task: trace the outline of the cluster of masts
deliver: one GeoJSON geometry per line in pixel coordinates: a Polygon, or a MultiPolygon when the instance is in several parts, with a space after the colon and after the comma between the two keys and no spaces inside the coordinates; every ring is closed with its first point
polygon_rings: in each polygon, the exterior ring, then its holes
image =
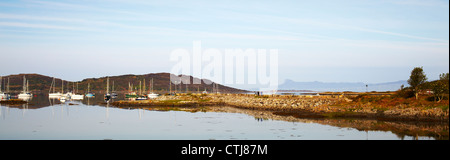
{"type": "MultiPolygon", "coordinates": [[[[25,76],[24,75],[23,82],[23,90],[17,96],[17,98],[28,101],[29,100],[32,98],[33,94],[29,92],[29,86],[28,88],[29,83],[25,76]]],[[[7,100],[11,99],[11,95],[9,89],[9,76],[8,79],[7,84],[2,86],[6,86],[6,92],[3,92],[1,87],[4,82],[3,81],[3,77],[0,76],[0,100],[7,100]]]]}
{"type": "Polygon", "coordinates": [[[10,97],[9,90],[9,76],[8,79],[6,86],[4,83],[6,82],[4,80],[3,83],[2,83],[3,77],[0,76],[0,101],[2,100],[6,100],[10,99],[11,95],[10,97]],[[6,87],[6,92],[3,92],[2,89],[2,84],[6,87]]]}
{"type": "MultiPolygon", "coordinates": [[[[174,90],[172,90],[172,81],[169,81],[169,93],[170,95],[174,95],[178,93],[178,92],[182,92],[182,83],[181,77],[179,81],[175,81],[174,86],[174,90]],[[178,83],[179,82],[181,83],[178,83]]],[[[211,93],[214,93],[219,94],[219,84],[213,82],[212,85],[211,93]]],[[[188,84],[186,82],[185,87],[186,90],[185,93],[187,93],[189,92],[188,88],[188,84]]],[[[203,91],[201,93],[203,94],[208,94],[206,87],[205,87],[203,91]]],[[[197,93],[200,93],[200,92],[200,86],[197,86],[197,93]]]]}
{"type": "MultiPolygon", "coordinates": [[[[52,99],[58,99],[62,102],[64,102],[67,100],[83,100],[85,95],[76,93],[78,92],[78,81],[76,84],[77,88],[75,91],[75,83],[73,83],[73,87],[72,91],[64,93],[64,82],[65,81],[61,80],[62,84],[61,88],[61,92],[55,92],[56,85],[55,78],[53,78],[52,83],[49,90],[49,98],[52,99]]],[[[86,94],[86,97],[93,97],[93,95],[87,95],[90,93],[88,88],[88,94],[86,94]]]]}
{"type": "MultiPolygon", "coordinates": [[[[68,91],[64,94],[64,82],[65,81],[61,80],[61,92],[55,91],[56,85],[55,78],[53,78],[49,91],[49,98],[54,99],[58,99],[63,102],[67,100],[82,100],[86,97],[90,98],[95,96],[96,93],[90,92],[90,83],[88,83],[88,88],[86,94],[78,94],[78,82],[76,82],[76,91],[75,88],[75,82],[72,83],[73,88],[72,91],[68,91]]],[[[143,81],[143,89],[142,86],[142,81],[139,82],[139,93],[136,87],[134,92],[133,90],[133,84],[129,83],[129,92],[125,94],[125,98],[128,98],[136,100],[141,100],[152,99],[157,97],[160,95],[153,92],[153,77],[150,81],[151,87],[149,87],[148,93],[144,93],[146,92],[145,78],[143,81]]],[[[0,76],[0,100],[7,100],[11,98],[9,91],[9,78],[8,76],[7,84],[3,84],[7,82],[2,80],[4,79],[0,76]],[[1,84],[6,87],[6,92],[2,92],[1,84]]],[[[28,87],[29,83],[25,76],[23,78],[23,88],[22,93],[18,94],[18,98],[28,100],[32,98],[33,94],[30,92],[28,87]]],[[[119,96],[114,91],[114,82],[113,80],[112,93],[110,93],[109,88],[109,77],[107,77],[106,92],[104,95],[104,100],[108,101],[119,96]]],[[[181,92],[182,84],[178,84],[174,83],[174,93],[172,90],[172,83],[170,80],[169,85],[169,94],[176,94],[178,90],[177,91],[177,86],[181,92]]],[[[219,93],[219,85],[215,83],[212,83],[212,93],[219,93]]],[[[186,83],[186,93],[188,92],[188,88],[186,83]]],[[[198,87],[196,92],[200,92],[199,87],[198,87]]],[[[201,93],[207,93],[206,89],[201,93]]]]}
{"type": "Polygon", "coordinates": [[[150,82],[151,86],[150,88],[149,86],[149,91],[146,95],[146,87],[145,83],[146,81],[144,78],[143,85],[143,90],[142,87],[142,81],[139,82],[139,91],[137,94],[134,90],[133,92],[133,83],[132,85],[129,81],[129,92],[124,96],[127,98],[138,100],[145,100],[150,98],[151,99],[158,97],[159,95],[153,92],[153,77],[150,82]]]}

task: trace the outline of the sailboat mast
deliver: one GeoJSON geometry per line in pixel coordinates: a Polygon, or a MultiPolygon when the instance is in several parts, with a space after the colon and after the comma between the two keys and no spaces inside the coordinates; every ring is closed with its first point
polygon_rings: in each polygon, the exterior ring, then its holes
{"type": "Polygon", "coordinates": [[[107,77],[107,90],[106,94],[109,94],[109,77],[107,77]]]}
{"type": "Polygon", "coordinates": [[[9,83],[10,85],[9,81],[10,83],[10,78],[8,76],[7,88],[6,89],[7,91],[5,92],[9,93],[9,83]]]}
{"type": "Polygon", "coordinates": [[[26,79],[24,75],[23,80],[23,93],[27,92],[26,91],[26,79]]]}
{"type": "Polygon", "coordinates": [[[50,94],[54,83],[54,78],[53,78],[49,91],[50,94]]]}
{"type": "Polygon", "coordinates": [[[153,77],[152,80],[150,83],[152,86],[150,88],[150,92],[153,92],[153,77]]]}

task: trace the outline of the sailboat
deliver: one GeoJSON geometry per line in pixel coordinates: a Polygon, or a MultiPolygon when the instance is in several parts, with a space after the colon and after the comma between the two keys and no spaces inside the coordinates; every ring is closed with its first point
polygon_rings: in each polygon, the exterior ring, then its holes
{"type": "MultiPolygon", "coordinates": [[[[72,91],[69,91],[69,90],[69,89],[67,89],[68,91],[67,93],[66,91],[65,95],[63,92],[62,97],[64,97],[66,100],[70,100],[72,95],[73,95],[72,91]]],[[[69,84],[71,82],[67,82],[67,86],[68,87],[66,88],[69,88],[69,84]]]]}
{"type": "Polygon", "coordinates": [[[18,98],[23,100],[27,101],[31,100],[32,96],[32,95],[29,91],[28,86],[28,82],[25,77],[24,75],[23,90],[18,96],[18,98]]]}
{"type": "Polygon", "coordinates": [[[107,77],[107,90],[105,95],[104,96],[104,100],[108,102],[111,98],[111,95],[109,93],[109,77],[107,77]]]}
{"type": "MultiPolygon", "coordinates": [[[[147,96],[144,94],[142,94],[142,89],[141,82],[140,80],[140,84],[139,87],[140,85],[139,89],[140,87],[139,94],[139,96],[135,99],[138,100],[147,100],[147,96]]],[[[144,87],[144,93],[145,91],[145,86],[144,87]]],[[[144,83],[145,85],[145,80],[144,79],[144,83]]]]}
{"type": "Polygon", "coordinates": [[[52,83],[49,90],[49,98],[59,98],[62,94],[59,92],[55,93],[55,87],[56,89],[55,85],[56,86],[55,82],[55,78],[53,78],[52,83]],[[51,92],[52,90],[53,88],[53,92],[51,92]]]}
{"type": "Polygon", "coordinates": [[[2,81],[3,79],[0,75],[0,101],[4,100],[8,100],[9,98],[8,94],[3,92],[2,91],[2,81]]]}
{"type": "Polygon", "coordinates": [[[84,99],[84,95],[80,94],[77,94],[78,90],[78,81],[77,84],[77,89],[75,93],[74,91],[74,93],[71,97],[71,99],[76,100],[83,100],[84,99]]]}
{"type": "Polygon", "coordinates": [[[114,87],[115,85],[113,80],[112,92],[111,94],[111,98],[113,98],[114,99],[118,97],[118,94],[115,92],[114,87]]]}
{"type": "Polygon", "coordinates": [[[89,97],[93,97],[96,95],[94,93],[90,92],[90,83],[88,83],[88,94],[87,92],[86,97],[91,98],[89,97]]]}
{"type": "Polygon", "coordinates": [[[153,90],[153,79],[152,77],[151,84],[151,92],[146,96],[151,99],[159,97],[158,96],[158,94],[154,93],[153,90]]]}
{"type": "Polygon", "coordinates": [[[129,93],[125,94],[125,97],[128,98],[135,98],[139,96],[135,93],[137,92],[133,92],[133,88],[132,83],[131,85],[129,81],[129,93]]]}
{"type": "Polygon", "coordinates": [[[60,97],[59,98],[60,102],[64,102],[63,103],[67,100],[65,99],[69,99],[71,97],[67,94],[63,94],[64,92],[64,82],[62,79],[62,84],[61,91],[62,89],[61,93],[62,93],[60,97]]]}

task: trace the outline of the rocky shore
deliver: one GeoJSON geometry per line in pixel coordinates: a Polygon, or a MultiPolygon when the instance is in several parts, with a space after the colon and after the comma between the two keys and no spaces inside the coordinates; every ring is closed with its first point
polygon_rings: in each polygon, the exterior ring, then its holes
{"type": "Polygon", "coordinates": [[[204,94],[200,95],[186,94],[174,96],[161,96],[153,100],[141,101],[121,101],[115,102],[111,105],[118,106],[203,106],[224,105],[247,109],[272,111],[276,114],[293,116],[300,118],[360,118],[386,120],[428,121],[444,121],[448,122],[449,118],[448,114],[449,112],[448,107],[445,109],[437,107],[412,107],[405,105],[399,105],[382,108],[369,104],[357,105],[349,103],[346,105],[341,105],[352,101],[351,99],[339,96],[303,96],[281,95],[270,95],[258,96],[247,94],[204,94]]]}

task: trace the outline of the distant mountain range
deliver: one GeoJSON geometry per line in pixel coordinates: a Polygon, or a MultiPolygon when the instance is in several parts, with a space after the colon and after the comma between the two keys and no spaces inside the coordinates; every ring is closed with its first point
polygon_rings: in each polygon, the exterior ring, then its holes
{"type": "Polygon", "coordinates": [[[341,82],[343,83],[335,82],[320,82],[316,81],[312,82],[296,82],[292,80],[285,80],[284,84],[279,85],[278,90],[300,90],[323,91],[333,91],[335,92],[344,91],[365,92],[366,90],[370,92],[371,91],[395,91],[401,88],[401,85],[404,85],[405,87],[409,86],[406,80],[402,80],[393,82],[379,83],[374,83],[368,84],[360,82],[354,82],[356,83],[348,82],[341,82]],[[367,84],[367,89],[366,87],[367,84]]]}
{"type": "MultiPolygon", "coordinates": [[[[109,76],[110,84],[110,92],[114,82],[114,90],[118,92],[126,92],[129,88],[129,83],[133,85],[134,91],[139,91],[139,85],[140,81],[143,87],[145,79],[146,91],[149,92],[150,82],[153,77],[153,90],[158,93],[166,93],[169,89],[170,73],[149,73],[151,74],[137,75],[131,75],[109,76]]],[[[22,91],[23,85],[23,77],[25,76],[29,83],[29,90],[33,93],[48,93],[53,79],[53,77],[37,74],[19,74],[13,75],[3,76],[3,80],[1,85],[1,90],[5,92],[8,78],[10,79],[10,92],[15,93],[22,91]]],[[[99,93],[103,93],[106,91],[107,77],[101,77],[99,78],[88,78],[78,82],[78,93],[83,93],[87,92],[88,84],[90,84],[90,91],[99,93]]],[[[177,90],[184,92],[186,91],[186,87],[189,92],[204,91],[212,92],[212,84],[205,84],[204,81],[211,82],[210,80],[202,79],[201,84],[187,84],[177,85],[177,90]]],[[[245,92],[245,90],[238,89],[218,84],[219,92],[224,93],[228,93],[245,92]]],[[[63,80],[64,82],[64,92],[71,91],[75,88],[76,90],[76,82],[63,80]]],[[[55,78],[56,85],[55,90],[57,92],[61,92],[62,82],[61,78],[55,78]]],[[[192,81],[197,78],[190,76],[191,83],[192,81]]],[[[173,83],[171,90],[175,90],[175,86],[173,83]]]]}

